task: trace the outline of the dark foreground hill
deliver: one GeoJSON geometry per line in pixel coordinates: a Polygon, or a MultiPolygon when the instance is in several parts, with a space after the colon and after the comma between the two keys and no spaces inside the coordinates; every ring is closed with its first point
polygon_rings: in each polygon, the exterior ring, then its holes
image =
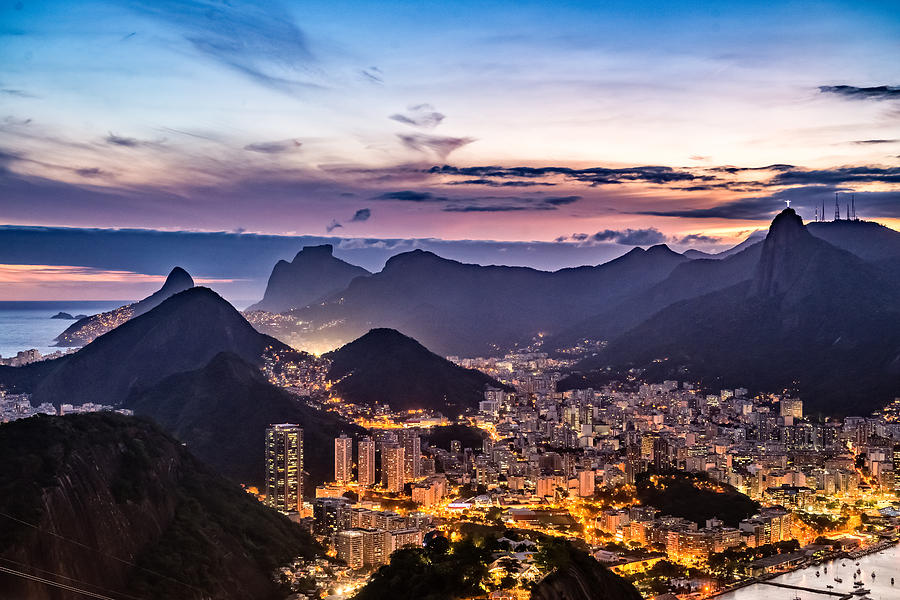
{"type": "Polygon", "coordinates": [[[424,409],[434,410],[453,418],[467,409],[476,408],[486,386],[503,387],[499,382],[479,371],[463,368],[431,352],[415,340],[392,329],[373,329],[358,339],[326,355],[333,362],[327,376],[333,383],[332,391],[342,398],[355,404],[389,404],[393,410],[424,409]]]}
{"type": "MultiPolygon", "coordinates": [[[[106,596],[154,599],[271,599],[283,597],[273,582],[272,571],[297,555],[312,556],[319,548],[300,528],[279,514],[264,507],[237,486],[220,477],[184,449],[180,444],[147,421],[113,414],[87,414],[62,417],[33,417],[1,426],[0,435],[0,566],[106,596]]],[[[81,600],[85,595],[7,573],[0,573],[0,597],[36,600],[81,600]]]]}
{"type": "Polygon", "coordinates": [[[270,347],[288,350],[281,342],[257,332],[230,304],[207,287],[194,287],[169,298],[147,313],[130,320],[98,338],[74,354],[56,360],[25,367],[20,371],[0,371],[3,382],[12,381],[23,391],[32,391],[34,403],[44,402],[82,404],[86,402],[120,405],[133,391],[149,387],[171,374],[203,367],[219,352],[231,352],[250,362],[258,364],[264,351],[270,347]]]}
{"type": "Polygon", "coordinates": [[[267,284],[263,299],[246,310],[259,310],[273,312],[282,312],[292,309],[301,308],[343,290],[356,277],[371,275],[367,270],[341,260],[333,256],[333,246],[329,244],[303,247],[291,262],[280,260],[274,267],[267,284]]]}
{"type": "Polygon", "coordinates": [[[714,380],[726,386],[745,385],[768,391],[796,388],[811,412],[849,413],[860,414],[873,410],[900,393],[900,306],[896,301],[900,285],[873,265],[810,234],[793,209],[785,209],[772,223],[752,278],[729,288],[670,305],[611,343],[606,354],[586,363],[641,366],[653,363],[669,365],[669,375],[714,380]]]}
{"type": "Polygon", "coordinates": [[[137,414],[150,417],[186,446],[193,454],[212,466],[220,473],[238,482],[258,484],[262,482],[264,471],[263,441],[265,428],[272,423],[296,423],[304,428],[304,466],[314,485],[333,478],[333,438],[343,433],[359,433],[360,428],[342,421],[334,414],[313,409],[286,391],[269,383],[257,368],[234,354],[222,352],[200,369],[171,375],[151,387],[132,394],[125,403],[137,414]]]}
{"type": "Polygon", "coordinates": [[[530,596],[532,600],[641,600],[641,595],[633,585],[609,570],[584,551],[578,550],[566,542],[555,541],[549,542],[553,547],[542,551],[542,554],[552,556],[555,569],[534,586],[530,596]]]}
{"type": "Polygon", "coordinates": [[[140,301],[106,312],[81,318],[67,328],[55,339],[56,345],[66,347],[84,346],[98,337],[130,319],[141,315],[151,310],[173,295],[194,287],[194,281],[188,273],[180,267],[175,267],[169,274],[163,286],[156,292],[140,301]]]}

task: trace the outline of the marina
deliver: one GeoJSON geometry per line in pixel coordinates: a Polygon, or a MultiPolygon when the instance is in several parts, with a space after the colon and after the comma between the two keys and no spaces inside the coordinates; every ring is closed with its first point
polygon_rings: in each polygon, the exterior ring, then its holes
{"type": "Polygon", "coordinates": [[[895,545],[866,555],[856,553],[851,557],[838,558],[780,575],[765,581],[760,581],[719,595],[718,600],[811,600],[822,599],[893,600],[900,597],[900,582],[896,581],[900,576],[900,546],[895,545]]]}

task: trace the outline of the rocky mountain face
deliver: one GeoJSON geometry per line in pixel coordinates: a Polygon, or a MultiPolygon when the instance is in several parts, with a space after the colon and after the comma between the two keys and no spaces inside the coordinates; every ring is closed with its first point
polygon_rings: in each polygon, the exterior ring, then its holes
{"type": "Polygon", "coordinates": [[[257,310],[280,313],[292,309],[299,309],[343,290],[353,279],[370,275],[369,271],[333,257],[333,245],[324,245],[304,247],[291,262],[280,260],[275,266],[270,276],[263,299],[248,308],[249,312],[257,310]]]}
{"type": "Polygon", "coordinates": [[[81,318],[64,330],[55,340],[57,346],[68,347],[77,347],[86,345],[98,337],[120,325],[130,319],[145,313],[154,308],[171,296],[193,287],[194,283],[190,275],[180,267],[175,267],[169,274],[164,284],[158,291],[138,302],[109,311],[81,318]]]}
{"type": "Polygon", "coordinates": [[[479,355],[529,341],[535,336],[559,331],[597,313],[603,308],[665,279],[677,265],[689,260],[664,246],[655,246],[645,250],[638,247],[619,258],[599,266],[581,267],[548,272],[519,267],[473,265],[445,259],[429,252],[418,250],[393,256],[381,272],[369,277],[354,279],[347,288],[324,302],[292,313],[297,319],[311,324],[312,336],[349,341],[362,335],[372,328],[391,328],[405,332],[440,354],[479,355]]]}
{"type": "Polygon", "coordinates": [[[257,368],[235,354],[223,352],[199,369],[172,375],[148,388],[134,392],[124,403],[137,414],[152,418],[166,431],[185,444],[187,449],[222,474],[237,482],[252,484],[262,484],[264,471],[262,444],[265,428],[273,423],[297,423],[304,428],[305,470],[309,471],[311,484],[316,485],[333,478],[333,439],[343,433],[356,434],[362,431],[359,427],[342,421],[335,414],[313,409],[288,392],[269,383],[257,368]]]}
{"type": "Polygon", "coordinates": [[[15,372],[0,372],[0,380],[18,382],[20,391],[31,391],[34,403],[44,402],[82,404],[89,401],[120,406],[133,391],[149,387],[175,373],[200,368],[221,352],[231,352],[252,363],[258,364],[266,348],[289,349],[281,342],[257,332],[230,304],[207,287],[194,287],[168,298],[158,306],[99,337],[76,353],[15,372]]]}
{"type": "Polygon", "coordinates": [[[332,391],[347,401],[357,404],[389,404],[393,410],[432,409],[452,418],[468,409],[477,408],[486,386],[506,387],[478,370],[465,369],[431,352],[415,340],[395,330],[383,328],[372,330],[358,339],[324,356],[333,362],[326,377],[333,382],[332,391]]]}
{"type": "MultiPolygon", "coordinates": [[[[35,417],[0,426],[0,505],[0,559],[5,567],[107,596],[158,599],[272,599],[282,597],[273,579],[274,570],[295,556],[311,556],[319,549],[313,540],[285,517],[262,506],[237,486],[221,478],[187,452],[181,444],[146,421],[113,414],[98,413],[60,417],[35,417]]],[[[81,600],[83,594],[0,572],[0,597],[36,600],[81,600]]]]}
{"type": "Polygon", "coordinates": [[[567,558],[561,562],[557,568],[536,584],[531,593],[531,600],[641,600],[641,595],[632,584],[607,569],[586,553],[575,549],[569,549],[567,558]]]}
{"type": "Polygon", "coordinates": [[[890,278],[872,264],[811,235],[794,211],[788,208],[774,219],[751,279],[728,288],[672,304],[611,342],[606,353],[581,365],[663,365],[672,376],[714,378],[727,385],[755,385],[767,391],[789,388],[797,389],[811,411],[860,414],[870,410],[900,392],[900,310],[896,302],[900,282],[890,278]]]}

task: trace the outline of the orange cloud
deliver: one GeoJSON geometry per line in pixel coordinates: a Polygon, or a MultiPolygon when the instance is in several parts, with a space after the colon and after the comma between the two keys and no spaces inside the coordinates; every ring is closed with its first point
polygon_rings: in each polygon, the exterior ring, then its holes
{"type": "MultiPolygon", "coordinates": [[[[61,265],[42,265],[0,264],[0,300],[109,300],[138,299],[150,294],[160,287],[165,280],[165,275],[154,275],[122,270],[107,270],[81,266],[61,265]]],[[[231,283],[233,279],[195,279],[196,283],[206,285],[210,284],[231,283]]]]}

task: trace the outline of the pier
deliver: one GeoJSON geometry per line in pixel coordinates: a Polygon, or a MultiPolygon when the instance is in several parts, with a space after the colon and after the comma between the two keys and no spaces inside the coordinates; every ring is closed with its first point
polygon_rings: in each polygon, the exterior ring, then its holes
{"type": "Polygon", "coordinates": [[[843,600],[849,600],[853,597],[854,593],[841,592],[830,590],[825,590],[780,583],[769,581],[758,581],[759,584],[794,590],[802,591],[819,594],[827,595],[839,598],[843,600]]]}

